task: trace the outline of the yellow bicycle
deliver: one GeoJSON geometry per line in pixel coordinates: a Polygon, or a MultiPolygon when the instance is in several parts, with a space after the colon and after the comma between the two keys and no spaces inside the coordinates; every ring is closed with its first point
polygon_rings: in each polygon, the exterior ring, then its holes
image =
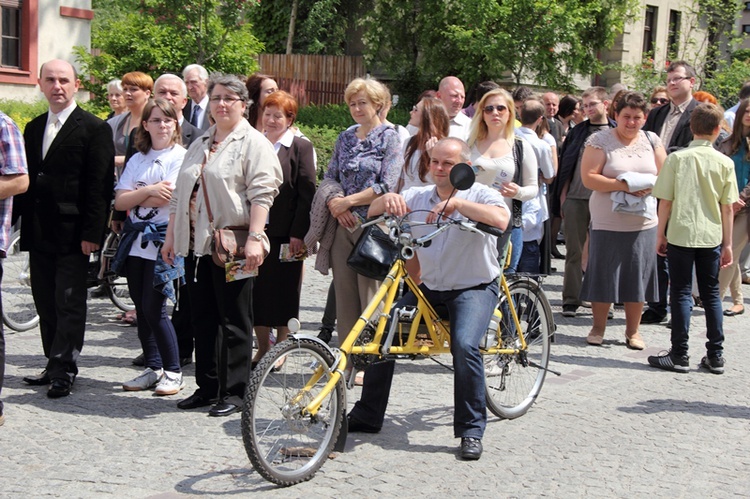
{"type": "MultiPolygon", "coordinates": [[[[265,478],[281,486],[289,486],[310,479],[323,464],[334,449],[343,450],[346,434],[344,426],[346,409],[345,386],[352,387],[355,373],[374,362],[393,359],[420,359],[450,352],[449,320],[441,318],[406,271],[404,261],[412,255],[415,248],[425,244],[452,225],[459,224],[466,230],[479,231],[483,225],[464,220],[441,222],[432,233],[417,239],[410,236],[408,216],[401,219],[385,216],[371,223],[385,222],[390,232],[391,239],[400,243],[401,252],[375,296],[338,348],[332,348],[313,335],[293,333],[288,340],[277,344],[264,356],[252,374],[243,403],[242,432],[245,449],[255,469],[265,478]],[[401,289],[411,291],[417,299],[417,306],[393,309],[401,289]],[[282,360],[284,366],[278,371],[273,368],[282,360]]],[[[549,302],[536,279],[518,276],[508,280],[502,276],[500,299],[480,348],[484,361],[487,406],[498,418],[511,419],[525,414],[539,396],[547,371],[550,353],[550,339],[555,327],[549,302]]]]}

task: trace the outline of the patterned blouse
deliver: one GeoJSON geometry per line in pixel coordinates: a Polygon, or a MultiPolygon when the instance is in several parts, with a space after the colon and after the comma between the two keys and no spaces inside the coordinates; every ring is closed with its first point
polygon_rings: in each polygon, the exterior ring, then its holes
{"type": "MultiPolygon", "coordinates": [[[[364,140],[360,140],[356,135],[357,126],[351,127],[339,135],[325,177],[340,184],[346,196],[361,192],[371,186],[377,195],[395,191],[401,170],[403,161],[398,132],[392,127],[388,125],[380,125],[369,132],[364,140]]],[[[368,206],[360,206],[352,208],[352,212],[359,214],[364,220],[367,215],[368,206]]]]}

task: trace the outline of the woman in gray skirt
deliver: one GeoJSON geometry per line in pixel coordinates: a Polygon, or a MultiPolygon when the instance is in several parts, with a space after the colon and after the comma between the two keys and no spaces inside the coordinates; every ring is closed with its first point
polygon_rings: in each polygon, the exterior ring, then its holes
{"type": "Polygon", "coordinates": [[[638,330],[644,302],[657,299],[656,255],[657,219],[656,200],[650,194],[657,176],[666,157],[666,152],[658,135],[640,130],[645,122],[647,103],[641,94],[628,91],[615,104],[617,127],[598,132],[588,139],[581,161],[582,184],[593,191],[590,200],[591,223],[589,241],[589,258],[580,298],[592,302],[594,324],[587,338],[588,344],[602,345],[609,307],[613,303],[624,303],[626,320],[626,346],[641,351],[646,346],[638,330]]]}

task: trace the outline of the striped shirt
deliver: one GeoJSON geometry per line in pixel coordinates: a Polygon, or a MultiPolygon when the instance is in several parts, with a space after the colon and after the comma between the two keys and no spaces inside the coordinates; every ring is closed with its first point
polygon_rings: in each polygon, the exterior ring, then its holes
{"type": "MultiPolygon", "coordinates": [[[[0,111],[0,175],[28,174],[28,169],[23,138],[21,133],[17,126],[10,117],[0,111]]],[[[0,257],[5,257],[10,236],[13,198],[9,197],[0,201],[0,257]]]]}

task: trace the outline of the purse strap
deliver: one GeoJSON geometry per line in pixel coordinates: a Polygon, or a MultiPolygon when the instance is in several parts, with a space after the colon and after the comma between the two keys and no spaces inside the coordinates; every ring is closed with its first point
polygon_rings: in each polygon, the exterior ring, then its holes
{"type": "Polygon", "coordinates": [[[201,182],[201,186],[203,191],[205,203],[211,229],[214,230],[214,221],[211,208],[210,201],[208,196],[204,174],[204,171],[206,164],[207,159],[205,157],[201,166],[201,172],[200,176],[201,182]]]}

